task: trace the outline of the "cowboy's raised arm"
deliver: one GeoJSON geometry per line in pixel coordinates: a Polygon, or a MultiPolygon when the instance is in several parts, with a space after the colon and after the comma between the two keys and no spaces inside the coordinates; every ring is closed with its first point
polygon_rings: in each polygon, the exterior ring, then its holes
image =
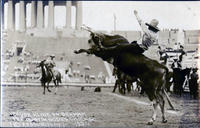
{"type": "Polygon", "coordinates": [[[134,11],[134,15],[135,15],[138,22],[141,27],[142,31],[148,35],[151,36],[151,35],[146,25],[145,24],[138,15],[138,13],[135,9],[134,11]]]}

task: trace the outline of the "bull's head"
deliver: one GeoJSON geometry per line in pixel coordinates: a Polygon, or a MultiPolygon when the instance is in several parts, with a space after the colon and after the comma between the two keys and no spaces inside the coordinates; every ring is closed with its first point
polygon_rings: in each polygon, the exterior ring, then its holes
{"type": "Polygon", "coordinates": [[[91,47],[95,46],[100,47],[103,45],[101,44],[104,39],[104,35],[101,33],[96,32],[89,27],[84,25],[81,27],[81,28],[89,32],[90,32],[90,40],[89,38],[88,42],[90,46],[91,47]]]}

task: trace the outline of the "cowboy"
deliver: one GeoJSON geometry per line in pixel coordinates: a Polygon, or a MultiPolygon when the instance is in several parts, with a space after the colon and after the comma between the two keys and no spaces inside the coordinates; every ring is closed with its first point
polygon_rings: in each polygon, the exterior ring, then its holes
{"type": "Polygon", "coordinates": [[[176,52],[178,49],[178,44],[176,42],[173,47],[173,48],[176,52]]]}
{"type": "Polygon", "coordinates": [[[165,49],[162,49],[161,46],[158,46],[158,51],[157,52],[159,56],[159,58],[160,60],[164,60],[165,53],[166,53],[165,49]]]}
{"type": "Polygon", "coordinates": [[[156,42],[158,42],[158,34],[159,28],[156,26],[159,24],[158,20],[154,19],[151,20],[150,24],[146,23],[143,22],[138,15],[138,13],[135,9],[134,12],[134,13],[138,22],[141,27],[143,33],[142,40],[141,44],[139,44],[139,48],[141,49],[141,53],[142,53],[147,50],[148,50],[149,47],[156,42]]]}
{"type": "MultiPolygon", "coordinates": [[[[114,47],[115,49],[120,50],[124,50],[132,52],[136,54],[141,54],[145,52],[150,46],[156,42],[158,42],[158,32],[159,30],[157,26],[159,22],[157,21],[159,20],[154,19],[149,23],[151,24],[145,23],[143,22],[138,15],[138,13],[135,9],[134,12],[134,13],[138,22],[141,27],[143,33],[142,40],[140,44],[135,41],[134,40],[131,44],[127,43],[129,44],[120,44],[120,43],[115,47],[114,47]]],[[[105,48],[108,50],[112,50],[113,48],[105,48]]]]}
{"type": "Polygon", "coordinates": [[[167,60],[169,57],[166,51],[165,52],[165,48],[163,51],[159,45],[158,48],[159,49],[158,52],[160,59],[160,61],[165,61],[162,63],[166,65],[167,64],[167,60]]]}
{"type": "Polygon", "coordinates": [[[179,55],[179,61],[182,62],[183,56],[183,55],[187,55],[185,51],[184,52],[184,48],[181,44],[180,46],[180,50],[178,50],[182,53],[179,55]]]}
{"type": "Polygon", "coordinates": [[[157,52],[159,56],[160,60],[162,60],[163,49],[162,51],[161,46],[158,46],[158,52],[157,52]]]}
{"type": "Polygon", "coordinates": [[[56,80],[54,73],[55,69],[54,71],[54,68],[56,65],[54,61],[55,55],[50,55],[49,58],[45,61],[45,65],[46,64],[48,69],[49,69],[50,74],[51,73],[53,80],[56,80]]]}

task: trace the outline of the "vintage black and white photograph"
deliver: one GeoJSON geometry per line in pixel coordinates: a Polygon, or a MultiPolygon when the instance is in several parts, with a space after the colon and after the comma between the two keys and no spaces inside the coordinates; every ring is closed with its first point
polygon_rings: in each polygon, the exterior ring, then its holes
{"type": "Polygon", "coordinates": [[[1,110],[0,127],[113,127],[154,128],[200,128],[199,76],[200,52],[199,48],[200,40],[200,1],[79,1],[57,0],[1,0],[1,110]]]}

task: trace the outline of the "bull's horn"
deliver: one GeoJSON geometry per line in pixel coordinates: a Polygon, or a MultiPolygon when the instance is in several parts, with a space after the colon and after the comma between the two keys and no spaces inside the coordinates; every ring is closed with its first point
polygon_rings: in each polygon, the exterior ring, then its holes
{"type": "Polygon", "coordinates": [[[82,27],[86,27],[86,28],[91,30],[93,28],[89,28],[91,27],[85,25],[84,23],[82,26],[82,27]]]}
{"type": "Polygon", "coordinates": [[[88,31],[92,33],[94,33],[94,31],[91,31],[93,30],[89,27],[85,25],[83,25],[82,24],[81,29],[88,31]]]}
{"type": "Polygon", "coordinates": [[[81,26],[81,29],[91,32],[92,32],[91,29],[86,28],[88,27],[81,26]]]}

